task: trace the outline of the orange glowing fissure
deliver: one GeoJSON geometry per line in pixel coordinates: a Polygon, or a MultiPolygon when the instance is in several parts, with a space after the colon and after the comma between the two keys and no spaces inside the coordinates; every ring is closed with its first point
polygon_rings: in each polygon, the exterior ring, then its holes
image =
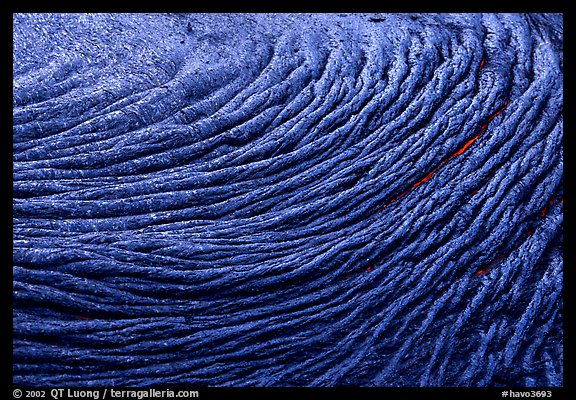
{"type": "Polygon", "coordinates": [[[491,261],[487,267],[482,268],[478,269],[475,273],[475,275],[479,276],[484,275],[489,271],[490,271],[492,266],[498,262],[506,258],[506,255],[502,254],[497,254],[495,258],[491,261]]]}
{"type": "MultiPolygon", "coordinates": [[[[387,205],[392,203],[398,200],[403,197],[407,194],[414,188],[428,181],[436,171],[451,159],[462,154],[486,131],[488,127],[488,123],[491,121],[504,110],[504,108],[508,105],[509,99],[506,99],[501,107],[487,118],[487,122],[483,123],[479,129],[474,137],[469,140],[461,147],[449,157],[444,160],[436,167],[431,171],[423,178],[417,182],[412,185],[412,187],[389,201],[389,203],[385,204],[378,209],[378,211],[382,211],[387,205]]],[[[481,67],[484,65],[484,60],[482,58],[481,67]]]]}
{"type": "Polygon", "coordinates": [[[438,170],[440,166],[444,164],[444,162],[443,161],[440,165],[435,168],[424,177],[424,178],[417,182],[413,184],[413,187],[416,187],[423,183],[424,183],[430,179],[434,173],[438,170]]]}
{"type": "Polygon", "coordinates": [[[465,143],[460,149],[455,152],[452,156],[453,157],[457,156],[461,154],[473,143],[477,140],[484,131],[486,125],[481,126],[484,128],[483,130],[474,137],[465,143]]]}
{"type": "Polygon", "coordinates": [[[539,211],[539,215],[542,219],[543,218],[547,215],[549,207],[549,206],[553,206],[557,203],[561,203],[559,204],[563,205],[563,198],[558,198],[560,199],[554,198],[548,201],[548,203],[539,211]]]}

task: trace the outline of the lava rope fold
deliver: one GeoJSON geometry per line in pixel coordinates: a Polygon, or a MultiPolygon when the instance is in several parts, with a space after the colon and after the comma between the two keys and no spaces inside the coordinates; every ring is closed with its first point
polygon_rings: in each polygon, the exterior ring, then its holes
{"type": "Polygon", "coordinates": [[[563,22],[560,14],[13,14],[13,382],[19,385],[145,386],[167,384],[206,386],[562,386],[563,155],[563,22]]]}

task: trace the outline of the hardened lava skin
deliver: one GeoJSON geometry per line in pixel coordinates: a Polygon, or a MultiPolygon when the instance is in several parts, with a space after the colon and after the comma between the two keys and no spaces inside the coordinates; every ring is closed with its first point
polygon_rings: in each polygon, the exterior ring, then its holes
{"type": "Polygon", "coordinates": [[[181,384],[200,386],[451,386],[562,387],[563,149],[563,20],[560,14],[13,14],[13,382],[18,385],[91,386],[133,386],[181,384]]]}

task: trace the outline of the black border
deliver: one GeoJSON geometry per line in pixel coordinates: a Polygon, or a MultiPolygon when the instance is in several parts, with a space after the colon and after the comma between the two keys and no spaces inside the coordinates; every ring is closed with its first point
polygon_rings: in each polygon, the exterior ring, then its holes
{"type": "MultiPolygon", "coordinates": [[[[441,12],[498,12],[563,13],[564,43],[564,60],[568,67],[564,66],[564,89],[565,102],[571,104],[574,83],[570,72],[575,71],[569,39],[573,30],[569,2],[549,0],[543,1],[533,0],[515,4],[508,1],[484,1],[480,0],[450,4],[433,2],[417,4],[399,1],[387,3],[374,1],[362,5],[355,2],[339,3],[311,4],[298,8],[291,2],[276,2],[267,4],[265,8],[251,4],[236,2],[227,4],[223,2],[217,3],[211,0],[200,3],[176,2],[170,4],[163,2],[140,2],[138,7],[115,3],[96,2],[56,3],[51,1],[34,4],[29,1],[17,3],[3,4],[1,26],[7,44],[2,47],[7,59],[12,59],[13,13],[32,12],[220,12],[312,13],[369,12],[379,13],[402,12],[432,13],[441,12]]],[[[574,280],[574,263],[564,238],[563,298],[564,344],[564,386],[560,388],[454,388],[446,387],[434,388],[400,387],[367,388],[355,387],[319,388],[252,388],[248,387],[226,388],[179,386],[154,387],[155,389],[188,390],[197,390],[201,399],[231,399],[241,397],[249,399],[269,399],[275,396],[305,399],[342,396],[352,399],[439,399],[450,397],[478,396],[484,399],[501,399],[503,391],[543,391],[550,390],[553,399],[564,398],[573,386],[573,364],[572,351],[576,345],[572,342],[575,337],[573,311],[575,301],[571,284],[574,280]]],[[[7,264],[4,268],[8,276],[0,281],[7,287],[1,290],[3,303],[0,324],[0,331],[4,340],[0,355],[5,366],[3,377],[8,398],[13,398],[13,390],[20,389],[25,392],[26,388],[15,386],[12,382],[12,333],[13,329],[12,308],[13,273],[7,264]]],[[[7,143],[1,147],[8,154],[0,159],[3,164],[2,189],[8,192],[3,209],[1,226],[6,228],[7,258],[12,254],[12,184],[13,168],[11,151],[13,146],[11,131],[12,116],[7,105],[3,109],[4,114],[2,121],[6,127],[2,136],[7,143]]],[[[575,201],[570,174],[564,174],[564,198],[569,207],[564,209],[564,236],[572,218],[572,205],[575,201]]],[[[564,121],[564,155],[571,155],[570,141],[574,135],[571,129],[572,113],[567,112],[564,121]]],[[[6,101],[11,103],[12,83],[6,78],[4,90],[6,101]]],[[[50,398],[51,387],[37,387],[33,390],[44,390],[46,398],[50,398]]],[[[101,400],[103,388],[77,388],[81,390],[99,390],[101,400]]],[[[113,387],[119,389],[135,390],[139,388],[129,388],[113,387]]],[[[572,161],[571,157],[564,157],[564,160],[572,161]]]]}

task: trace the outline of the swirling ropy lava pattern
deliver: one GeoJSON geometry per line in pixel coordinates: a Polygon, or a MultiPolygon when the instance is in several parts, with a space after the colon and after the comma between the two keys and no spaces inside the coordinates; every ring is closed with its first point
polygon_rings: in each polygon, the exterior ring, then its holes
{"type": "Polygon", "coordinates": [[[13,85],[13,380],[15,384],[71,386],[189,384],[200,386],[562,386],[563,58],[562,15],[545,14],[14,14],[13,85]]]}

